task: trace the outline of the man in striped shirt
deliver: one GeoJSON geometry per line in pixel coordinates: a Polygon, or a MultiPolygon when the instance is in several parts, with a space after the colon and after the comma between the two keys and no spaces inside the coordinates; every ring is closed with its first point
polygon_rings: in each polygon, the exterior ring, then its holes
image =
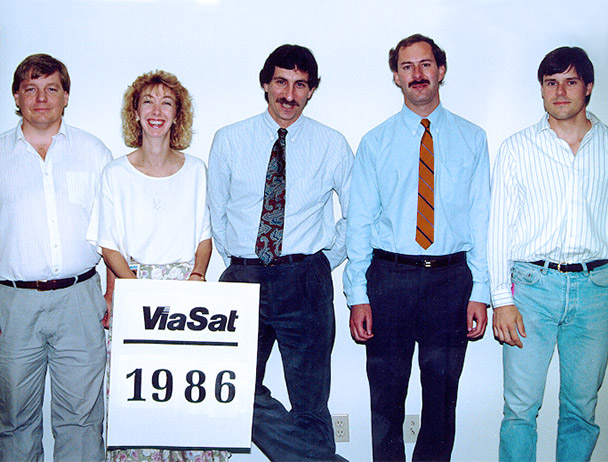
{"type": "Polygon", "coordinates": [[[561,47],[549,53],[541,62],[538,73],[546,113],[540,122],[508,138],[501,146],[494,169],[488,255],[494,313],[493,324],[495,337],[503,344],[504,386],[505,407],[500,436],[500,461],[536,460],[536,417],[541,406],[548,367],[557,343],[560,363],[560,411],[557,440],[557,460],[589,460],[600,431],[594,420],[598,389],[602,384],[608,357],[608,128],[587,110],[594,82],[593,64],[581,48],[561,47]]]}
{"type": "Polygon", "coordinates": [[[331,373],[331,358],[335,329],[331,271],[345,259],[344,235],[353,155],[345,138],[338,132],[302,114],[320,82],[317,63],[310,49],[297,45],[282,45],[269,55],[260,73],[260,81],[268,107],[262,113],[220,129],[215,136],[209,157],[208,194],[215,245],[228,267],[220,277],[220,281],[260,283],[260,301],[256,382],[252,437],[255,444],[273,461],[315,461],[346,460],[337,455],[328,405],[331,373]],[[288,412],[264,384],[267,362],[276,341],[279,347],[291,408],[288,412]],[[339,198],[342,216],[337,222],[334,218],[333,199],[334,191],[339,198]]]}

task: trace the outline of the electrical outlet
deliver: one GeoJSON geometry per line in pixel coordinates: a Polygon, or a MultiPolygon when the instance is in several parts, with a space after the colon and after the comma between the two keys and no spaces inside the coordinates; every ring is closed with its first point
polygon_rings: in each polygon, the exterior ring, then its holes
{"type": "Polygon", "coordinates": [[[405,443],[415,443],[419,432],[420,424],[420,415],[406,415],[403,428],[404,440],[405,443]]]}
{"type": "Polygon", "coordinates": [[[331,416],[334,432],[335,442],[349,442],[349,414],[337,414],[331,416]]]}

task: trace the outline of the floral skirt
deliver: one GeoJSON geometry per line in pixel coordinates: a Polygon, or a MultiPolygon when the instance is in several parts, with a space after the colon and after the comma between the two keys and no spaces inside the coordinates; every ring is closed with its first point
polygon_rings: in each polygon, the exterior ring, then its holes
{"type": "MultiPolygon", "coordinates": [[[[156,449],[123,449],[107,451],[106,458],[108,462],[226,462],[231,456],[230,452],[217,450],[203,451],[156,449]]],[[[193,262],[183,263],[165,264],[161,265],[135,264],[131,266],[136,267],[138,279],[169,280],[186,280],[189,276],[193,268],[193,262]]],[[[111,337],[111,325],[108,334],[108,368],[107,393],[109,396],[109,372],[111,337]]]]}

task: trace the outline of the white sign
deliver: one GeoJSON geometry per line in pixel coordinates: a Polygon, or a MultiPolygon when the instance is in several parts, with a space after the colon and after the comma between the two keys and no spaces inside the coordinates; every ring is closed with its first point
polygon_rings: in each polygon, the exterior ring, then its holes
{"type": "Polygon", "coordinates": [[[116,279],[110,369],[107,445],[109,449],[126,448],[226,449],[234,452],[242,452],[250,450],[257,350],[259,284],[137,280],[116,279]]]}

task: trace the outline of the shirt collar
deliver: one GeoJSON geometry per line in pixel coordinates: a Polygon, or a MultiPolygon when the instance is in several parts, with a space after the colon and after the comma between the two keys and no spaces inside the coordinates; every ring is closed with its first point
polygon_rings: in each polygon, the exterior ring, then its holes
{"type": "MultiPolygon", "coordinates": [[[[539,123],[536,125],[536,129],[537,133],[548,130],[554,132],[550,126],[549,121],[549,115],[546,111],[539,123]]],[[[592,112],[586,111],[586,115],[587,119],[591,122],[592,126],[589,132],[591,132],[600,121],[592,112]]]]}
{"type": "MultiPolygon", "coordinates": [[[[20,140],[27,144],[29,144],[24,135],[22,130],[23,120],[21,117],[17,125],[15,131],[14,142],[15,144],[20,140]]],[[[60,128],[57,134],[52,137],[54,138],[59,135],[63,135],[67,139],[69,139],[67,131],[67,125],[62,116],[60,128]]]]}
{"type": "MultiPolygon", "coordinates": [[[[299,134],[306,121],[306,116],[300,115],[298,119],[286,129],[288,133],[287,134],[287,139],[290,141],[295,141],[299,134]]],[[[263,115],[263,119],[265,124],[272,133],[273,140],[277,138],[277,133],[280,127],[274,120],[270,114],[268,110],[266,110],[263,115]]]]}
{"type": "MultiPolygon", "coordinates": [[[[414,135],[422,127],[421,123],[422,117],[412,111],[404,104],[400,114],[402,119],[408,130],[414,135]]],[[[431,132],[438,132],[441,126],[441,123],[445,116],[445,111],[440,103],[434,111],[425,118],[431,122],[430,127],[431,132]]]]}

